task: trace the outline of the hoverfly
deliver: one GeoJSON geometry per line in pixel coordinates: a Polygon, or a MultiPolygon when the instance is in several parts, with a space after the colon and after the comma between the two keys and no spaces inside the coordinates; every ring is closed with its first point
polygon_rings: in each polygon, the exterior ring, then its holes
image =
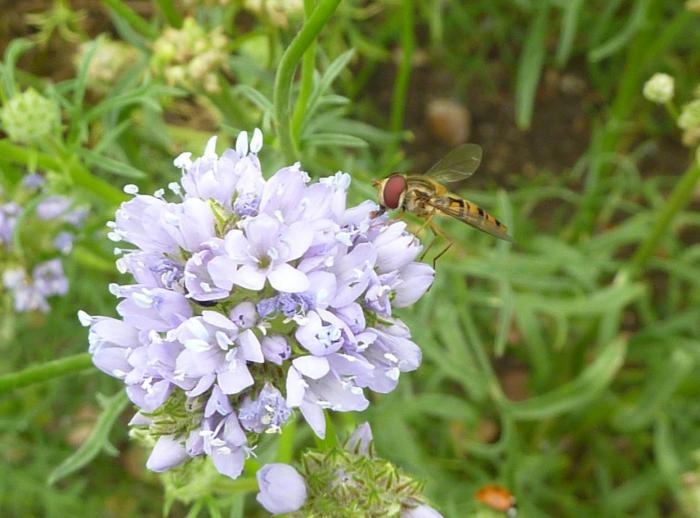
{"type": "Polygon", "coordinates": [[[451,242],[434,258],[433,263],[448,250],[452,243],[431,221],[435,215],[447,215],[466,223],[477,229],[504,240],[512,241],[506,226],[493,216],[480,207],[449,191],[443,184],[468,178],[477,170],[482,158],[482,147],[476,144],[464,144],[454,149],[436,163],[424,175],[406,175],[399,173],[394,173],[382,180],[377,180],[373,183],[378,189],[380,207],[380,213],[390,209],[399,209],[426,219],[424,226],[429,224],[435,235],[441,235],[451,242]]]}
{"type": "Polygon", "coordinates": [[[507,489],[501,486],[489,484],[482,487],[475,493],[474,498],[476,501],[482,503],[496,511],[505,512],[508,517],[515,517],[517,514],[516,499],[507,489]]]}

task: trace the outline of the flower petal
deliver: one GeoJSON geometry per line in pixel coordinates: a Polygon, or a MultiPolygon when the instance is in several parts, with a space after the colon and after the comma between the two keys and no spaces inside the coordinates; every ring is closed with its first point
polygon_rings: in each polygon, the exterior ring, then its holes
{"type": "Polygon", "coordinates": [[[268,278],[273,288],[279,291],[289,293],[298,293],[303,292],[309,289],[309,280],[305,274],[288,264],[283,263],[274,267],[268,274],[268,278]]]}

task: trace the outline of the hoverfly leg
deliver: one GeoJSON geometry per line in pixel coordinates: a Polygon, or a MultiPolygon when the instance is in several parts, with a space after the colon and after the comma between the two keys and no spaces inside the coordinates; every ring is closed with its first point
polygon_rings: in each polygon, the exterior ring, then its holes
{"type": "Polygon", "coordinates": [[[443,255],[451,248],[454,243],[454,242],[450,241],[449,242],[445,248],[438,254],[434,257],[432,263],[433,269],[435,269],[436,265],[438,259],[443,255]]]}
{"type": "MultiPolygon", "coordinates": [[[[426,227],[430,226],[432,230],[433,224],[432,226],[431,221],[432,219],[434,214],[430,214],[425,220],[423,224],[419,227],[415,233],[415,235],[419,235],[426,227]]],[[[436,234],[433,229],[434,237],[436,234]]]]}
{"type": "Polygon", "coordinates": [[[432,265],[434,270],[438,259],[443,255],[451,248],[454,243],[439,227],[432,223],[433,222],[428,221],[430,228],[433,233],[434,237],[429,246],[426,250],[421,257],[422,258],[438,237],[443,237],[448,243],[444,249],[443,249],[432,259],[432,265]]]}
{"type": "Polygon", "coordinates": [[[438,236],[434,233],[432,238],[430,242],[421,255],[420,254],[419,260],[423,260],[427,254],[434,244],[438,236]]]}

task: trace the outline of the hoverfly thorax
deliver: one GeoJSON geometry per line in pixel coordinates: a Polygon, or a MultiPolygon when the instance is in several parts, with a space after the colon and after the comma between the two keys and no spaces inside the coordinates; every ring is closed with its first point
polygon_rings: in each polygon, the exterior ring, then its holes
{"type": "Polygon", "coordinates": [[[380,206],[390,209],[396,209],[402,206],[407,186],[407,182],[405,176],[401,174],[395,173],[378,183],[379,199],[380,206]]]}

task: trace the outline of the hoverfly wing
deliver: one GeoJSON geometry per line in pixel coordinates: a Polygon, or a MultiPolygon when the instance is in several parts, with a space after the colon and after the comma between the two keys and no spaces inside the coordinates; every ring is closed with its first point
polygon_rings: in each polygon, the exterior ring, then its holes
{"type": "Polygon", "coordinates": [[[483,154],[481,146],[472,143],[462,145],[456,148],[451,151],[429,169],[425,174],[426,175],[440,182],[452,182],[465,179],[469,177],[476,171],[480,164],[483,154]]]}
{"type": "Polygon", "coordinates": [[[459,220],[481,231],[501,239],[508,241],[514,241],[508,233],[507,227],[487,212],[476,205],[452,194],[447,195],[424,200],[429,206],[434,208],[439,212],[459,220]]]}

